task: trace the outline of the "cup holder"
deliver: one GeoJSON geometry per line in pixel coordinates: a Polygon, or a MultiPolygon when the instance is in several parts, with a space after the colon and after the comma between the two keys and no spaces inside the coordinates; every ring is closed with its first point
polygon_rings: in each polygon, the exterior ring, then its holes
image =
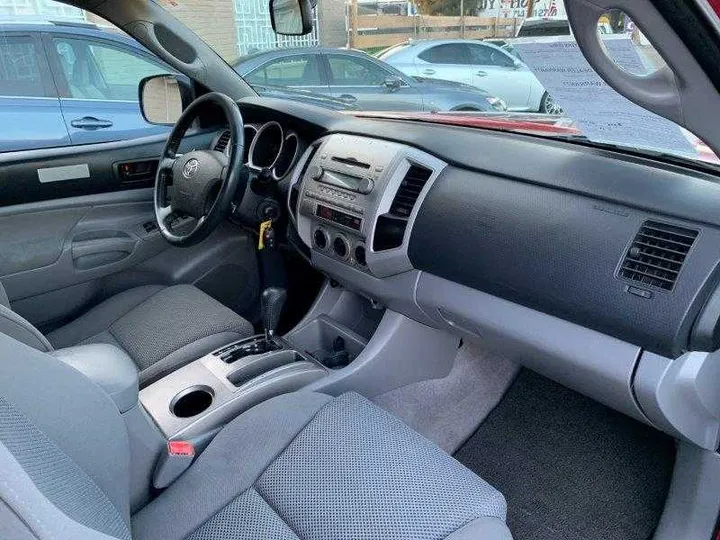
{"type": "Polygon", "coordinates": [[[202,385],[198,385],[186,389],[175,396],[170,405],[170,410],[176,417],[183,418],[189,418],[197,415],[208,409],[212,403],[214,398],[213,390],[210,387],[202,385]]]}

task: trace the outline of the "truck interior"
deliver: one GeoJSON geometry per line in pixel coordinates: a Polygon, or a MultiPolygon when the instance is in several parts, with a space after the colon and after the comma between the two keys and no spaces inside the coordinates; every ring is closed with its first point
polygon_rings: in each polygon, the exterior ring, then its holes
{"type": "MultiPolygon", "coordinates": [[[[161,5],[151,0],[67,0],[119,27],[175,72],[145,78],[137,90],[144,118],[171,131],[137,139],[0,153],[0,539],[187,539],[710,540],[716,538],[720,500],[720,166],[669,156],[503,129],[490,120],[480,128],[431,117],[355,114],[282,98],[260,97],[214,49],[161,5]]],[[[569,24],[583,55],[605,82],[628,100],[686,129],[720,156],[720,21],[717,2],[658,0],[566,0],[569,24]],[[596,31],[599,18],[613,8],[629,13],[662,57],[665,66],[650,75],[632,75],[612,61],[596,31]]],[[[311,30],[309,0],[270,0],[274,30],[295,36],[311,30]]]]}

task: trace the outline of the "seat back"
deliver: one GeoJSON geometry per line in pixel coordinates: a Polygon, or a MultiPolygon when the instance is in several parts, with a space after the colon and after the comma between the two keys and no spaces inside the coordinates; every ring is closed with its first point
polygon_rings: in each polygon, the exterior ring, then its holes
{"type": "Polygon", "coordinates": [[[98,539],[130,539],[129,494],[130,452],[125,425],[112,399],[82,374],[49,355],[34,349],[0,333],[0,480],[0,537],[98,539]]]}
{"type": "Polygon", "coordinates": [[[13,338],[25,344],[42,351],[50,351],[54,349],[43,334],[28,321],[19,315],[12,311],[8,297],[2,284],[0,281],[0,333],[13,338]]]}

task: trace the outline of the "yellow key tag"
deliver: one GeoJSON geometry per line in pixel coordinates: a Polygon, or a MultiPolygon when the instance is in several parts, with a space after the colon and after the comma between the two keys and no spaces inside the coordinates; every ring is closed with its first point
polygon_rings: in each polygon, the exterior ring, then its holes
{"type": "Polygon", "coordinates": [[[272,225],[272,220],[268,220],[261,223],[260,226],[259,233],[258,250],[263,250],[265,246],[264,243],[264,237],[265,233],[272,225]]]}

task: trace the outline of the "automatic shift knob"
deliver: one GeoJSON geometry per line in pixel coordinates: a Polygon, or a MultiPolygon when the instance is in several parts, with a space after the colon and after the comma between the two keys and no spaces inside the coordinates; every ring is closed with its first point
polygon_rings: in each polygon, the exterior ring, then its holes
{"type": "Polygon", "coordinates": [[[270,338],[274,334],[279,322],[281,312],[287,297],[287,293],[285,289],[272,287],[264,290],[261,296],[261,314],[266,338],[270,338]]]}

